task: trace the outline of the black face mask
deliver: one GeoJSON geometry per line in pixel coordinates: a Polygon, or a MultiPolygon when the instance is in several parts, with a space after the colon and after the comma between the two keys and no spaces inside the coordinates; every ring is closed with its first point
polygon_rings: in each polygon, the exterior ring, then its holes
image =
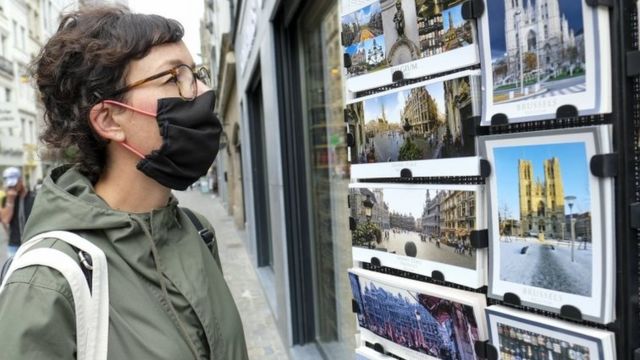
{"type": "Polygon", "coordinates": [[[180,98],[167,98],[159,99],[156,116],[163,142],[160,148],[145,156],[137,165],[137,169],[166,187],[177,190],[184,190],[200,178],[205,175],[215,159],[218,152],[222,126],[214,112],[215,96],[213,91],[207,91],[191,101],[186,101],[180,98]]]}

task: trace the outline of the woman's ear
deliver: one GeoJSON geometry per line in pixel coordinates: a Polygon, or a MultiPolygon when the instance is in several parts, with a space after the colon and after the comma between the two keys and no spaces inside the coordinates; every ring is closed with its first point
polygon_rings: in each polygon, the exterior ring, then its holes
{"type": "Polygon", "coordinates": [[[126,139],[125,133],[120,125],[114,118],[114,112],[113,105],[103,102],[101,102],[93,106],[89,114],[90,125],[99,136],[107,140],[112,140],[118,142],[124,142],[126,139]]]}

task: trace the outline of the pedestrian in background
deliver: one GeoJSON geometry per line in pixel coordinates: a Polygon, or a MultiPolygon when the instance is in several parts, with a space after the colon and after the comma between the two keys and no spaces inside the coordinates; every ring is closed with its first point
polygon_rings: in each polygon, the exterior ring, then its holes
{"type": "Polygon", "coordinates": [[[30,214],[35,200],[35,193],[30,191],[28,187],[24,185],[21,172],[17,167],[8,167],[3,172],[3,186],[5,190],[5,197],[2,199],[0,211],[0,221],[5,229],[8,233],[8,245],[7,256],[10,257],[15,254],[20,245],[25,225],[30,214]]]}
{"type": "MultiPolygon", "coordinates": [[[[171,193],[172,189],[183,190],[207,173],[217,154],[222,127],[214,112],[214,93],[204,83],[208,77],[206,70],[196,68],[192,57],[183,41],[183,27],[176,21],[155,15],[135,14],[123,7],[87,7],[62,17],[61,24],[34,61],[34,75],[45,109],[45,121],[42,139],[52,149],[78,148],[74,163],[53,169],[44,181],[25,229],[24,240],[53,229],[73,232],[95,245],[107,256],[109,295],[108,359],[205,359],[244,360],[248,358],[240,316],[224,279],[216,246],[210,251],[191,220],[171,193]]],[[[75,359],[78,347],[76,340],[76,317],[70,285],[60,273],[46,266],[37,265],[18,269],[10,275],[0,298],[0,357],[4,360],[33,359],[75,359]]],[[[59,239],[49,239],[35,245],[63,252],[89,271],[77,250],[59,239]]],[[[213,228],[204,217],[195,214],[208,232],[213,228]]]]}

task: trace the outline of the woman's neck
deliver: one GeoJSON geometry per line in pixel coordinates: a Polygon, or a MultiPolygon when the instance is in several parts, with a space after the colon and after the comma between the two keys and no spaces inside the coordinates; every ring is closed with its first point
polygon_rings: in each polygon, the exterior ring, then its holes
{"type": "Polygon", "coordinates": [[[163,186],[145,175],[136,168],[135,163],[117,165],[113,164],[107,167],[98,181],[95,185],[95,192],[112,208],[119,211],[134,213],[145,213],[150,212],[155,209],[161,208],[167,205],[172,190],[163,186]]]}

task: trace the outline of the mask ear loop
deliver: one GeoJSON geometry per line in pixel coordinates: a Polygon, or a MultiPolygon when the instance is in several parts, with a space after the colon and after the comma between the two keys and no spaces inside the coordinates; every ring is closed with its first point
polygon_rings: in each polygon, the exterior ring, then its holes
{"type": "Polygon", "coordinates": [[[156,117],[158,115],[157,114],[138,109],[127,104],[122,103],[114,100],[103,100],[103,102],[109,104],[123,107],[138,113],[152,117],[156,117]]]}
{"type": "Polygon", "coordinates": [[[146,158],[145,157],[142,153],[130,145],[123,141],[118,143],[142,159],[146,158]]]}
{"type": "MultiPolygon", "coordinates": [[[[132,111],[145,115],[152,117],[156,117],[156,114],[142,110],[136,108],[126,104],[117,101],[111,100],[103,100],[103,102],[109,104],[123,107],[132,111]]],[[[146,158],[146,156],[132,146],[128,144],[124,141],[118,143],[142,159],[146,158]]]]}

